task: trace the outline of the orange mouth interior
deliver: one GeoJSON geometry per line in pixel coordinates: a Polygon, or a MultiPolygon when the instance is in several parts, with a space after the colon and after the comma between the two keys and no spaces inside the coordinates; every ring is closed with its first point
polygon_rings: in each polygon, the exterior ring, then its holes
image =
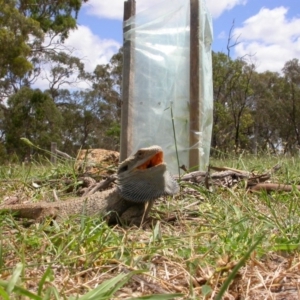
{"type": "Polygon", "coordinates": [[[137,169],[142,170],[154,167],[155,166],[159,165],[163,163],[163,152],[159,152],[156,154],[151,158],[147,161],[141,165],[137,167],[137,169]]]}

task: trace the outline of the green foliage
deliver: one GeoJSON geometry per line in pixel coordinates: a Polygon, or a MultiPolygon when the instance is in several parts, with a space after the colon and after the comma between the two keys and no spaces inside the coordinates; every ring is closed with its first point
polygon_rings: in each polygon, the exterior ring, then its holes
{"type": "Polygon", "coordinates": [[[5,77],[7,73],[11,73],[14,75],[21,77],[27,72],[33,68],[33,65],[28,61],[28,57],[31,53],[31,48],[29,40],[29,35],[34,40],[40,41],[44,38],[38,22],[31,18],[28,18],[18,11],[18,10],[15,6],[15,1],[11,0],[8,1],[0,0],[0,74],[0,78],[5,77]]]}
{"type": "Polygon", "coordinates": [[[59,111],[48,93],[42,92],[38,89],[34,90],[24,87],[13,96],[9,98],[7,102],[9,110],[7,111],[6,118],[6,124],[5,128],[6,136],[6,147],[9,153],[17,152],[20,156],[30,155],[29,148],[25,149],[20,138],[26,138],[30,140],[35,144],[42,148],[49,148],[51,142],[59,142],[59,135],[62,122],[62,118],[59,111]]]}
{"type": "Polygon", "coordinates": [[[28,59],[37,46],[40,50],[44,37],[44,33],[59,35],[62,41],[67,37],[70,30],[76,28],[76,20],[77,14],[82,4],[82,0],[65,1],[54,1],[45,0],[37,2],[30,0],[21,0],[17,1],[11,0],[6,1],[0,0],[0,62],[1,66],[0,71],[0,78],[5,77],[9,73],[19,77],[23,77],[28,72],[34,68],[33,62],[28,59]]]}
{"type": "Polygon", "coordinates": [[[83,2],[87,2],[87,0],[62,0],[60,1],[42,0],[37,3],[35,0],[19,0],[15,2],[16,4],[16,8],[24,15],[31,18],[37,22],[38,22],[40,27],[45,33],[49,32],[53,32],[55,35],[59,34],[62,40],[68,37],[69,30],[76,28],[76,21],[77,15],[80,9],[83,2]]]}
{"type": "Polygon", "coordinates": [[[213,69],[215,106],[214,111],[213,145],[214,148],[222,148],[223,151],[234,147],[236,151],[241,148],[247,148],[248,137],[254,122],[251,112],[251,108],[253,104],[253,96],[254,92],[252,88],[252,84],[254,72],[254,66],[248,64],[242,60],[232,60],[223,53],[213,53],[213,69]]]}
{"type": "Polygon", "coordinates": [[[287,62],[283,69],[283,77],[274,72],[256,73],[255,66],[240,59],[233,60],[223,53],[213,53],[214,108],[213,138],[212,139],[213,153],[221,152],[225,153],[233,150],[240,152],[245,150],[251,152],[265,151],[269,149],[275,153],[280,149],[295,154],[300,144],[299,126],[300,122],[299,116],[300,106],[300,66],[297,58],[287,62]]]}
{"type": "MultiPolygon", "coordinates": [[[[34,0],[0,0],[0,102],[1,102],[18,91],[21,87],[25,86],[30,87],[31,84],[35,82],[41,71],[41,65],[46,62],[55,61],[53,57],[55,54],[59,55],[63,47],[57,44],[57,40],[63,43],[70,31],[76,28],[76,18],[83,2],[88,0],[74,0],[70,1],[66,0],[58,1],[43,0],[38,2],[34,0]],[[43,44],[46,36],[50,42],[47,45],[43,44]]],[[[52,71],[57,73],[57,69],[52,71]]]]}
{"type": "Polygon", "coordinates": [[[115,150],[119,149],[120,128],[121,108],[121,95],[122,57],[122,48],[120,52],[113,56],[109,64],[97,66],[92,74],[81,74],[91,82],[92,88],[82,91],[71,92],[67,90],[51,90],[51,94],[56,92],[55,101],[64,118],[64,123],[62,127],[62,150],[76,154],[76,152],[80,147],[103,148],[115,150]]]}
{"type": "Polygon", "coordinates": [[[115,123],[111,124],[109,129],[106,132],[107,136],[109,136],[113,137],[117,140],[118,140],[120,136],[121,128],[119,123],[115,123]]]}

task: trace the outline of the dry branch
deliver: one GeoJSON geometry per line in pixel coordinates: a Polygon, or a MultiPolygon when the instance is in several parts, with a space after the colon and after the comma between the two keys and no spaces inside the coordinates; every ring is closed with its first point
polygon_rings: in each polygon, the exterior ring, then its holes
{"type": "Polygon", "coordinates": [[[300,185],[295,185],[295,186],[283,184],[271,183],[259,183],[255,185],[250,187],[250,190],[253,191],[265,191],[269,192],[274,191],[282,191],[289,192],[293,190],[293,188],[294,188],[300,191],[300,185]]]}
{"type": "MultiPolygon", "coordinates": [[[[204,185],[208,188],[208,182],[209,180],[211,185],[219,185],[229,187],[231,187],[235,184],[243,180],[247,180],[247,188],[252,191],[265,191],[269,192],[274,191],[279,191],[290,192],[294,188],[300,191],[300,185],[290,185],[279,183],[272,183],[270,182],[266,183],[266,181],[270,179],[273,174],[278,171],[282,167],[278,164],[277,164],[263,174],[255,175],[250,172],[245,171],[228,167],[220,167],[210,166],[208,170],[212,169],[216,171],[208,176],[209,172],[201,171],[197,171],[186,174],[180,178],[181,181],[187,181],[204,185]]],[[[179,175],[174,177],[179,181],[179,175]]]]}

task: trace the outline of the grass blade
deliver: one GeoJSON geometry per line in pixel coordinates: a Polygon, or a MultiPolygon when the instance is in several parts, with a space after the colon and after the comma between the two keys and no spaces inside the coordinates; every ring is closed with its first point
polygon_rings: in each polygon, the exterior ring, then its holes
{"type": "Polygon", "coordinates": [[[148,295],[140,297],[133,298],[127,299],[130,300],[166,300],[173,299],[177,297],[181,297],[184,295],[182,294],[177,293],[175,294],[158,294],[148,295]]]}
{"type": "Polygon", "coordinates": [[[6,292],[2,286],[0,286],[0,295],[1,297],[0,298],[4,300],[9,300],[9,296],[7,292],[6,292]]]}
{"type": "Polygon", "coordinates": [[[259,243],[260,243],[263,238],[263,236],[262,236],[257,239],[257,240],[249,249],[246,253],[240,260],[234,268],[230,274],[221,287],[219,292],[215,298],[215,300],[222,300],[222,298],[224,294],[235,277],[238,271],[245,263],[251,254],[255,249],[259,243]]]}
{"type": "MultiPolygon", "coordinates": [[[[27,290],[23,288],[16,285],[15,285],[12,292],[13,292],[18,295],[22,296],[26,296],[28,299],[35,300],[43,300],[43,298],[35,294],[34,294],[27,290]]],[[[1,291],[1,287],[7,289],[9,282],[1,280],[0,281],[0,291],[1,291]]],[[[0,293],[1,296],[1,292],[0,293]]]]}
{"type": "Polygon", "coordinates": [[[132,272],[128,274],[126,274],[122,273],[111,279],[105,281],[100,285],[83,296],[78,299],[79,300],[93,300],[108,299],[120,288],[126,283],[130,280],[129,279],[137,272],[132,272]]]}
{"type": "Polygon", "coordinates": [[[23,264],[22,263],[18,263],[9,281],[8,282],[8,286],[7,284],[6,290],[8,293],[9,294],[12,292],[16,284],[19,279],[23,268],[23,264]]]}
{"type": "Polygon", "coordinates": [[[42,277],[39,283],[38,288],[38,295],[41,296],[42,290],[44,285],[47,278],[51,273],[51,265],[49,265],[42,277]]]}

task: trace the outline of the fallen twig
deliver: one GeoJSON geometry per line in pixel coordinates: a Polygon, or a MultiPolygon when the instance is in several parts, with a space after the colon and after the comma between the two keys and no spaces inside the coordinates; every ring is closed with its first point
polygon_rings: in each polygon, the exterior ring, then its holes
{"type": "Polygon", "coordinates": [[[269,192],[274,191],[284,191],[289,192],[293,190],[293,188],[295,188],[300,191],[300,185],[290,185],[274,183],[258,183],[258,184],[251,186],[250,185],[250,190],[253,191],[265,191],[269,192]]]}

